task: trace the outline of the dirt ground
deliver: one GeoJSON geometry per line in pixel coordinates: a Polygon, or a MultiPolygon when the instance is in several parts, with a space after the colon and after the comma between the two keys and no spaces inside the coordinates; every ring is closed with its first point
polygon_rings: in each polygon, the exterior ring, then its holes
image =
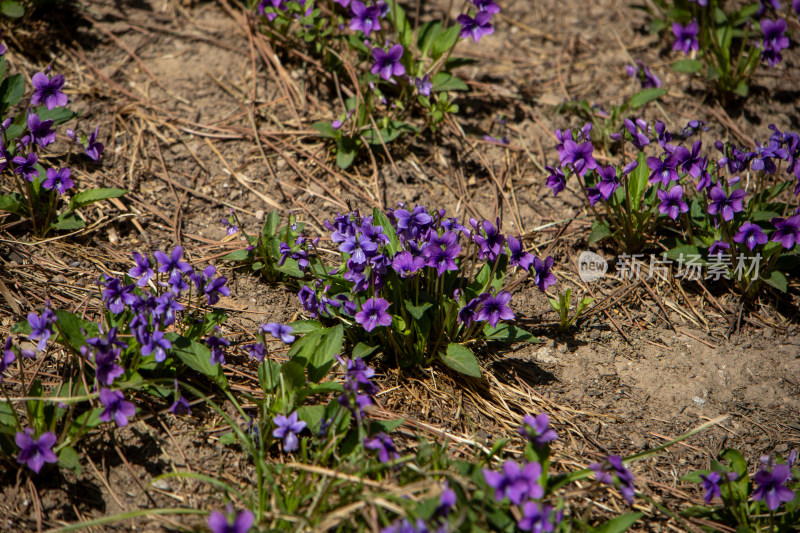
{"type": "MultiPolygon", "coordinates": [[[[647,106],[644,118],[660,118],[677,129],[693,118],[709,123],[702,139],[767,140],[772,122],[783,130],[800,128],[797,102],[800,60],[796,42],[775,71],[760,71],[753,96],[740,106],[724,110],[698,81],[669,70],[670,44],[646,32],[646,16],[623,1],[513,0],[505,1],[493,36],[459,45],[458,54],[477,61],[460,72],[473,91],[459,102],[462,137],[453,130],[399,144],[391,159],[364,160],[342,173],[309,125],[340,114],[319,69],[273,54],[239,6],[220,1],[141,0],[136,2],[83,1],[74,14],[40,21],[51,33],[32,26],[7,38],[18,55],[11,67],[30,75],[47,65],[67,76],[67,89],[85,131],[99,123],[106,152],[101,164],[84,166],[80,178],[102,186],[127,188],[131,192],[118,204],[101,204],[88,214],[101,223],[90,232],[46,246],[25,246],[6,234],[0,242],[0,274],[20,309],[0,298],[0,334],[49,296],[57,308],[96,310],[99,300],[93,282],[103,273],[128,271],[132,250],[152,251],[182,244],[194,263],[213,262],[230,277],[232,297],[221,302],[233,317],[226,334],[244,340],[260,322],[292,320],[301,311],[294,294],[218,260],[238,245],[228,239],[220,220],[232,207],[252,232],[272,209],[295,212],[314,231],[349,202],[364,209],[416,202],[462,217],[503,217],[503,231],[522,234],[536,253],[555,255],[559,287],[594,296],[598,302],[578,328],[559,335],[545,297],[526,280],[512,302],[520,321],[542,341],[484,354],[487,379],[462,391],[445,376],[433,383],[422,373],[402,376],[387,368],[382,377],[394,390],[380,397],[385,413],[409,417],[401,431],[440,436],[442,431],[487,442],[510,432],[525,413],[548,410],[564,436],[555,450],[583,465],[606,453],[632,453],[656,446],[719,415],[729,415],[723,423],[662,455],[635,465],[646,491],[663,498],[699,502],[699,494],[678,481],[685,472],[704,467],[723,447],[737,447],[750,459],[800,446],[800,285],[792,277],[788,295],[767,294],[758,303],[745,305],[724,287],[658,285],[659,302],[645,288],[609,278],[587,287],[577,276],[576,257],[581,250],[610,251],[587,245],[590,220],[575,190],[552,197],[542,167],[556,159],[554,129],[580,125],[576,118],[557,113],[554,104],[580,98],[606,109],[636,89],[624,70],[635,59],[643,59],[671,90],[659,106],[647,106]],[[482,134],[509,137],[506,148],[481,141],[482,134]],[[456,421],[447,416],[456,409],[464,415],[456,421]]],[[[35,486],[7,471],[1,479],[0,531],[34,531],[114,513],[160,506],[214,507],[217,495],[204,484],[175,479],[146,486],[154,476],[182,468],[236,480],[247,479],[250,466],[235,449],[218,443],[224,422],[199,406],[190,422],[159,412],[144,414],[126,429],[103,432],[81,445],[87,457],[81,477],[63,473],[35,486]]],[[[169,519],[151,517],[119,524],[116,529],[146,531],[174,528],[169,519]]],[[[448,2],[423,2],[422,18],[445,16],[448,2]]],[[[642,527],[656,532],[667,529],[668,517],[654,517],[642,527]]],[[[180,524],[202,526],[201,518],[180,518],[180,524]]],[[[243,376],[256,373],[242,356],[243,376]]]]}

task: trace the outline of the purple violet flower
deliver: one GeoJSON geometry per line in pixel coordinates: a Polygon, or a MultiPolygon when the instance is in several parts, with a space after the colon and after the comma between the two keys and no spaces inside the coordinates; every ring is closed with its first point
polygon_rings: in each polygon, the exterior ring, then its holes
{"type": "Polygon", "coordinates": [[[540,499],[544,494],[544,489],[539,485],[538,480],[542,473],[541,465],[536,462],[526,463],[524,467],[512,459],[502,464],[502,473],[483,468],[484,479],[489,486],[495,489],[494,499],[500,503],[506,496],[514,505],[521,505],[526,499],[540,499]]]}
{"type": "Polygon", "coordinates": [[[25,157],[21,156],[15,156],[11,161],[16,165],[13,170],[14,173],[19,174],[25,179],[32,182],[34,178],[39,176],[39,171],[34,167],[38,162],[38,156],[32,152],[25,157]]]}
{"type": "Polygon", "coordinates": [[[0,383],[2,383],[3,378],[2,374],[16,359],[16,354],[13,348],[13,340],[11,336],[8,336],[5,341],[2,356],[0,359],[0,383]]]}
{"type": "Polygon", "coordinates": [[[548,256],[543,262],[538,257],[534,257],[533,264],[534,272],[535,270],[534,282],[542,292],[545,292],[548,287],[556,283],[556,278],[554,274],[550,272],[550,270],[554,263],[554,259],[552,256],[548,256]]]}
{"type": "Polygon", "coordinates": [[[602,197],[604,201],[607,201],[615,192],[619,185],[616,176],[616,169],[612,164],[605,167],[598,166],[597,172],[601,179],[596,185],[596,188],[602,197]]]}
{"type": "Polygon", "coordinates": [[[50,309],[48,305],[40,315],[31,312],[27,316],[27,321],[31,328],[31,332],[28,337],[32,341],[38,339],[37,351],[45,351],[47,341],[53,333],[52,325],[56,320],[56,315],[50,309]]]}
{"type": "Polygon", "coordinates": [[[17,432],[15,436],[15,442],[20,449],[17,459],[18,463],[27,465],[34,473],[38,474],[41,470],[45,463],[58,463],[58,458],[52,449],[57,440],[55,433],[49,431],[42,434],[37,438],[33,438],[33,432],[31,428],[26,428],[24,432],[17,432]]]}
{"type": "Polygon", "coordinates": [[[40,148],[44,148],[51,143],[55,142],[56,132],[50,128],[54,124],[54,120],[46,120],[42,121],[37,114],[29,112],[27,116],[27,124],[30,135],[26,135],[21,141],[25,146],[30,142],[36,142],[40,148]]]}
{"type": "Polygon", "coordinates": [[[355,314],[355,320],[369,333],[379,325],[384,326],[389,326],[392,322],[392,318],[390,314],[386,312],[390,305],[389,302],[382,298],[377,298],[373,297],[364,302],[361,311],[355,314]]]}
{"type": "Polygon", "coordinates": [[[493,15],[500,12],[500,7],[496,4],[494,0],[472,0],[472,2],[475,6],[478,11],[484,11],[489,13],[493,15]]]}
{"type": "Polygon", "coordinates": [[[479,11],[473,18],[466,14],[461,14],[457,17],[457,21],[462,27],[460,34],[460,38],[465,39],[471,37],[476,44],[482,36],[491,34],[495,31],[491,24],[492,14],[487,11],[479,11]]]}
{"type": "Polygon", "coordinates": [[[408,278],[420,270],[425,266],[425,259],[420,256],[415,257],[408,251],[403,251],[396,254],[392,263],[392,268],[403,278],[408,278]]]}
{"type": "Polygon", "coordinates": [[[99,161],[100,157],[104,150],[104,145],[96,140],[99,132],[99,126],[96,126],[93,132],[90,133],[88,137],[86,146],[84,147],[86,155],[95,161],[99,161]]]}
{"type": "Polygon", "coordinates": [[[718,256],[723,254],[723,252],[729,250],[730,246],[727,242],[723,241],[715,240],[709,248],[708,253],[709,257],[714,256],[718,256]]]}
{"type": "Polygon", "coordinates": [[[378,4],[368,7],[359,0],[353,0],[350,4],[350,9],[353,15],[350,25],[350,29],[355,30],[361,30],[367,38],[372,31],[379,31],[382,29],[380,21],[382,6],[378,4]]]}
{"type": "Polygon", "coordinates": [[[642,89],[649,88],[661,88],[661,80],[654,74],[650,70],[641,60],[636,60],[636,66],[630,65],[626,66],[626,71],[629,76],[637,79],[640,81],[642,89]]]}
{"type": "Polygon", "coordinates": [[[561,522],[562,515],[561,511],[555,512],[552,506],[538,503],[533,501],[527,501],[522,508],[522,516],[517,523],[520,530],[535,533],[549,533],[554,531],[556,525],[561,522]]]}
{"type": "Polygon", "coordinates": [[[500,231],[500,220],[498,217],[496,226],[486,219],[482,221],[479,228],[477,227],[472,237],[476,244],[480,247],[478,254],[479,257],[488,261],[494,261],[501,253],[505,239],[504,235],[500,231]],[[479,232],[480,228],[483,229],[483,233],[479,232]]]}
{"type": "Polygon", "coordinates": [[[775,242],[781,242],[782,246],[788,250],[792,249],[797,243],[800,243],[800,213],[786,219],[775,217],[771,219],[771,223],[775,226],[776,230],[773,234],[771,240],[775,242]]]}
{"type": "Polygon", "coordinates": [[[786,21],[780,18],[775,21],[764,19],[760,20],[761,29],[763,34],[762,51],[762,60],[767,62],[770,67],[772,68],[782,61],[781,50],[785,49],[789,47],[789,41],[788,37],[784,35],[786,28],[786,21]]]}
{"type": "Polygon", "coordinates": [[[52,168],[48,168],[46,172],[46,178],[42,184],[42,188],[49,190],[55,188],[59,195],[63,195],[66,190],[71,188],[75,185],[73,181],[70,177],[71,172],[69,168],[64,168],[58,169],[52,168]]]}
{"type": "Polygon", "coordinates": [[[101,388],[99,395],[100,401],[105,408],[98,418],[102,421],[109,421],[113,418],[121,428],[128,424],[128,418],[135,415],[135,407],[133,403],[125,401],[124,394],[120,391],[113,391],[106,388],[101,388]]]}
{"type": "Polygon", "coordinates": [[[563,171],[559,168],[554,168],[546,165],[545,168],[550,174],[547,179],[546,186],[553,190],[554,198],[560,192],[564,190],[566,186],[566,179],[563,171]]]}
{"type": "Polygon", "coordinates": [[[191,410],[189,401],[178,392],[176,392],[176,399],[169,409],[171,413],[176,415],[183,414],[191,415],[191,410]]]}
{"type": "Polygon", "coordinates": [[[381,463],[388,463],[392,460],[396,459],[400,457],[396,450],[393,440],[383,432],[379,432],[372,439],[364,439],[363,444],[366,449],[378,451],[378,458],[381,463]]]}
{"type": "Polygon", "coordinates": [[[44,104],[49,111],[57,107],[63,107],[67,105],[68,99],[66,95],[61,90],[65,82],[65,77],[61,74],[54,76],[51,80],[45,73],[39,72],[32,76],[32,82],[34,88],[30,103],[34,106],[44,104]]]}
{"type": "Polygon", "coordinates": [[[137,302],[137,295],[134,293],[135,285],[129,285],[123,286],[121,280],[115,277],[107,281],[102,292],[102,299],[105,303],[106,308],[113,313],[118,314],[124,312],[126,306],[130,306],[137,302]]]}
{"type": "Polygon", "coordinates": [[[756,224],[746,221],[740,227],[738,231],[734,236],[734,241],[738,243],[744,243],[752,251],[756,245],[763,245],[768,241],[768,237],[763,231],[761,227],[756,224]]]}
{"type": "Polygon", "coordinates": [[[673,33],[676,37],[676,41],[673,45],[673,50],[679,50],[688,55],[693,50],[699,50],[699,43],[697,39],[697,36],[699,29],[697,21],[693,20],[684,27],[677,22],[673,23],[672,28],[673,33]]]}
{"type": "Polygon", "coordinates": [[[651,183],[657,183],[659,180],[665,187],[672,181],[679,181],[680,178],[677,169],[680,162],[679,158],[672,155],[669,155],[663,159],[655,157],[647,157],[647,165],[652,171],[648,181],[651,183]]]}
{"type": "Polygon", "coordinates": [[[250,356],[260,362],[263,362],[266,355],[266,348],[264,344],[260,342],[254,344],[245,346],[250,356]]]}
{"type": "Polygon", "coordinates": [[[427,266],[434,268],[441,277],[446,271],[457,270],[458,267],[455,260],[461,248],[458,242],[458,235],[454,232],[445,232],[439,236],[432,232],[429,242],[422,252],[424,258],[427,266]]]}
{"type": "Polygon", "coordinates": [[[274,337],[279,339],[286,344],[290,344],[294,342],[295,336],[291,334],[294,329],[290,326],[272,322],[261,326],[262,330],[269,333],[274,337]]]}
{"type": "Polygon", "coordinates": [[[416,87],[419,94],[426,97],[430,97],[431,91],[433,86],[430,75],[426,74],[421,78],[418,77],[414,79],[414,83],[416,87]]]}
{"type": "Polygon", "coordinates": [[[133,252],[132,256],[136,264],[137,265],[130,269],[128,273],[131,278],[139,278],[136,284],[140,287],[145,287],[149,281],[155,274],[151,267],[151,263],[149,257],[139,252],[133,252]]]}
{"type": "Polygon", "coordinates": [[[681,186],[676,184],[669,191],[657,190],[658,197],[661,201],[658,207],[660,214],[667,214],[671,219],[676,220],[680,213],[686,213],[689,209],[688,204],[682,199],[684,192],[681,186]]]}
{"type": "MultiPolygon", "coordinates": [[[[211,353],[210,358],[210,364],[214,365],[218,364],[222,365],[226,364],[224,348],[230,346],[230,342],[223,337],[215,335],[209,335],[205,341],[206,345],[210,348],[211,353]]],[[[218,331],[219,328],[214,328],[218,331]]]]}
{"type": "Polygon", "coordinates": [[[715,498],[719,498],[721,493],[719,484],[722,478],[721,474],[716,471],[712,471],[707,475],[699,474],[702,481],[702,487],[705,491],[704,496],[704,501],[707,506],[715,498]]]}
{"type": "Polygon", "coordinates": [[[299,441],[296,434],[302,431],[306,426],[306,422],[298,420],[298,415],[296,411],[287,416],[282,415],[278,415],[274,417],[273,421],[276,427],[272,434],[274,438],[283,439],[283,448],[285,452],[291,452],[297,449],[299,441]]]}
{"type": "Polygon", "coordinates": [[[595,472],[597,480],[603,483],[613,485],[615,480],[618,482],[620,491],[627,502],[632,505],[635,492],[634,481],[634,475],[623,465],[622,458],[617,455],[610,455],[602,464],[598,463],[589,464],[589,468],[595,472]]]}
{"type": "Polygon", "coordinates": [[[587,141],[579,144],[570,139],[566,139],[563,144],[563,148],[560,152],[561,162],[563,166],[571,165],[577,174],[583,177],[588,170],[597,168],[596,160],[593,157],[593,146],[591,142],[587,141]]]}
{"type": "Polygon", "coordinates": [[[507,238],[509,266],[518,266],[524,270],[528,270],[533,262],[534,256],[524,250],[521,240],[509,235],[507,238]]]}
{"type": "Polygon", "coordinates": [[[156,330],[146,337],[146,342],[141,347],[141,356],[148,356],[154,353],[156,362],[163,362],[166,358],[166,351],[172,348],[172,344],[168,339],[164,338],[164,331],[156,330]]]}
{"type": "Polygon", "coordinates": [[[742,200],[746,194],[745,189],[739,189],[733,190],[729,197],[719,185],[715,185],[709,192],[709,200],[708,213],[712,215],[721,214],[723,220],[727,222],[733,219],[734,214],[743,210],[742,200]]]}
{"type": "Polygon", "coordinates": [[[395,83],[392,76],[401,76],[405,74],[405,68],[400,61],[403,55],[404,49],[401,44],[396,44],[386,51],[378,47],[372,48],[372,55],[375,62],[371,69],[372,74],[379,74],[382,79],[395,83]]]}
{"type": "Polygon", "coordinates": [[[557,440],[558,436],[554,429],[549,426],[549,416],[545,413],[541,413],[535,417],[528,415],[524,415],[522,426],[518,429],[518,433],[532,442],[538,448],[543,448],[551,442],[557,440]]]}
{"type": "Polygon", "coordinates": [[[176,246],[169,256],[163,252],[155,250],[154,255],[159,264],[158,272],[165,273],[169,272],[171,274],[175,272],[191,273],[192,269],[190,265],[183,261],[183,250],[181,246],[176,246]]]}
{"type": "MultiPolygon", "coordinates": [[[[235,516],[232,523],[227,516],[217,511],[212,511],[209,515],[207,522],[211,533],[247,533],[253,526],[255,518],[252,512],[248,510],[243,510],[235,516]]],[[[233,515],[233,510],[229,504],[227,511],[227,515],[233,515]]]]}
{"type": "Polygon", "coordinates": [[[795,496],[794,492],[783,484],[792,479],[791,471],[788,465],[784,464],[776,464],[770,473],[763,468],[755,474],[754,479],[756,488],[752,495],[754,501],[765,501],[769,510],[774,511],[778,509],[782,503],[789,502],[793,500],[795,496]]]}
{"type": "Polygon", "coordinates": [[[511,320],[515,318],[513,311],[507,306],[512,296],[510,292],[502,291],[494,296],[487,294],[482,295],[481,301],[482,305],[477,314],[476,319],[479,321],[488,321],[490,325],[494,328],[500,320],[511,320]]]}

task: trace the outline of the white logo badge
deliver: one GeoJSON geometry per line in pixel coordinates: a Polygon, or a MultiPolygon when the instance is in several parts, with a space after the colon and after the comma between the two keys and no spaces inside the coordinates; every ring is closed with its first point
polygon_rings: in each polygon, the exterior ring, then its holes
{"type": "Polygon", "coordinates": [[[602,256],[590,251],[584,251],[580,253],[578,260],[578,270],[580,278],[587,283],[596,281],[604,276],[608,269],[608,263],[602,256]]]}

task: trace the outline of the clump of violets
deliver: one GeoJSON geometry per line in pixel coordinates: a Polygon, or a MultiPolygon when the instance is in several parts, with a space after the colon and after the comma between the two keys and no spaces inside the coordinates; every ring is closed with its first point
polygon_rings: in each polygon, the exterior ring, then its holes
{"type": "Polygon", "coordinates": [[[343,322],[354,343],[364,340],[377,343],[396,354],[401,365],[428,364],[440,356],[450,346],[481,338],[485,331],[492,331],[515,318],[511,304],[512,294],[502,289],[504,280],[515,273],[527,273],[543,291],[555,282],[552,257],[542,260],[527,252],[520,238],[500,232],[500,219],[494,221],[470,219],[464,226],[444,211],[430,211],[419,205],[401,206],[384,214],[378,211],[366,216],[355,211],[325,222],[331,241],[341,254],[341,261],[320,278],[302,287],[298,296],[305,311],[313,317],[337,318],[343,322]],[[420,327],[408,327],[415,323],[420,327]]]}
{"type": "Polygon", "coordinates": [[[641,119],[625,119],[622,131],[611,135],[612,139],[622,144],[622,149],[632,145],[639,155],[634,159],[601,166],[594,161],[590,124],[577,131],[556,131],[559,167],[545,167],[549,174],[545,183],[557,195],[566,189],[568,180],[578,178],[588,206],[596,218],[592,233],[600,238],[611,237],[625,254],[636,253],[668,236],[661,228],[667,224],[672,236],[678,235],[675,247],[682,247],[682,254],[697,247],[697,254],[716,258],[712,275],[717,281],[723,276],[751,298],[765,283],[785,291],[784,274],[775,270],[783,263],[777,259],[784,254],[793,254],[800,240],[800,213],[796,199],[800,192],[800,133],[782,131],[772,124],[769,138],[752,149],[718,141],[712,144],[718,154],[706,152],[701,140],[689,141],[695,132],[706,124],[693,119],[679,132],[671,132],[663,121],[649,123],[641,119]],[[788,189],[794,181],[794,199],[788,194],[773,201],[781,191],[788,189]]]}

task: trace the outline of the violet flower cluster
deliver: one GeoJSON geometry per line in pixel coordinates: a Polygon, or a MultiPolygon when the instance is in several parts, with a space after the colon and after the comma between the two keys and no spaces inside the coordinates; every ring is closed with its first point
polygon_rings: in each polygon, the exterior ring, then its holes
{"type": "Polygon", "coordinates": [[[319,279],[301,288],[298,296],[305,311],[313,317],[337,317],[349,325],[359,325],[365,332],[378,335],[386,341],[383,345],[398,348],[413,361],[421,358],[416,348],[408,346],[408,336],[396,330],[415,320],[433,320],[431,335],[445,335],[450,342],[459,342],[476,337],[480,322],[495,327],[501,322],[514,319],[514,314],[509,305],[512,296],[500,286],[488,284],[488,273],[495,272],[495,278],[504,279],[507,269],[515,268],[528,273],[543,292],[556,281],[552,272],[553,258],[540,259],[527,252],[519,238],[502,234],[499,228],[500,222],[470,220],[466,226],[447,216],[445,210],[430,212],[419,204],[413,208],[401,205],[398,209],[389,211],[381,224],[374,216],[362,216],[358,211],[338,216],[331,222],[325,221],[332,243],[341,252],[342,264],[328,272],[313,272],[319,279]],[[434,306],[445,312],[427,315],[423,311],[434,306]],[[484,282],[476,282],[474,276],[482,272],[484,282]],[[416,315],[409,314],[410,307],[416,315]]]}
{"type": "Polygon", "coordinates": [[[624,119],[624,131],[610,135],[614,140],[631,143],[641,153],[638,159],[626,164],[602,166],[594,159],[589,123],[579,131],[556,131],[560,164],[557,168],[547,167],[550,173],[546,183],[556,196],[565,189],[567,180],[574,174],[582,181],[588,202],[599,218],[609,221],[612,230],[623,234],[628,228],[626,218],[632,216],[628,211],[630,175],[643,161],[647,167],[649,184],[656,187],[655,196],[643,191],[642,210],[654,209],[664,217],[692,225],[692,233],[708,238],[709,254],[729,258],[737,252],[748,254],[770,242],[780,243],[782,250],[792,251],[800,240],[800,209],[787,205],[782,215],[756,219],[750,217],[757,210],[770,211],[774,208],[748,206],[748,201],[762,202],[742,180],[742,175],[755,174],[756,178],[777,181],[781,168],[795,182],[794,195],[800,194],[800,135],[795,132],[783,132],[771,124],[773,132],[767,142],[751,150],[718,141],[713,145],[722,156],[715,160],[711,154],[704,153],[702,140],[693,141],[691,147],[680,144],[703,125],[697,121],[690,122],[682,132],[673,134],[661,121],[650,124],[640,119],[624,119]],[[690,203],[698,202],[705,222],[699,224],[697,212],[689,218],[690,203]],[[643,152],[654,149],[656,154],[645,157],[643,152]],[[655,204],[644,205],[648,198],[654,198],[655,204]],[[604,214],[596,210],[603,205],[604,214]]]}
{"type": "MultiPolygon", "coordinates": [[[[0,166],[0,171],[7,169],[20,176],[27,182],[39,181],[43,189],[56,192],[58,196],[62,196],[75,185],[69,168],[49,168],[45,170],[45,175],[41,175],[37,164],[42,162],[36,152],[44,149],[56,141],[56,135],[54,119],[43,119],[40,115],[42,107],[49,111],[68,105],[68,98],[63,91],[65,76],[60,74],[49,77],[49,67],[46,72],[36,72],[32,78],[33,89],[30,100],[31,108],[27,109],[25,122],[26,128],[13,146],[5,146],[6,132],[12,124],[12,118],[1,118],[0,153],[4,159],[0,166]]],[[[103,145],[97,141],[98,127],[91,136],[82,143],[87,155],[94,160],[98,160],[103,151],[103,145]]],[[[66,130],[71,139],[76,136],[72,130],[66,130]]]]}

